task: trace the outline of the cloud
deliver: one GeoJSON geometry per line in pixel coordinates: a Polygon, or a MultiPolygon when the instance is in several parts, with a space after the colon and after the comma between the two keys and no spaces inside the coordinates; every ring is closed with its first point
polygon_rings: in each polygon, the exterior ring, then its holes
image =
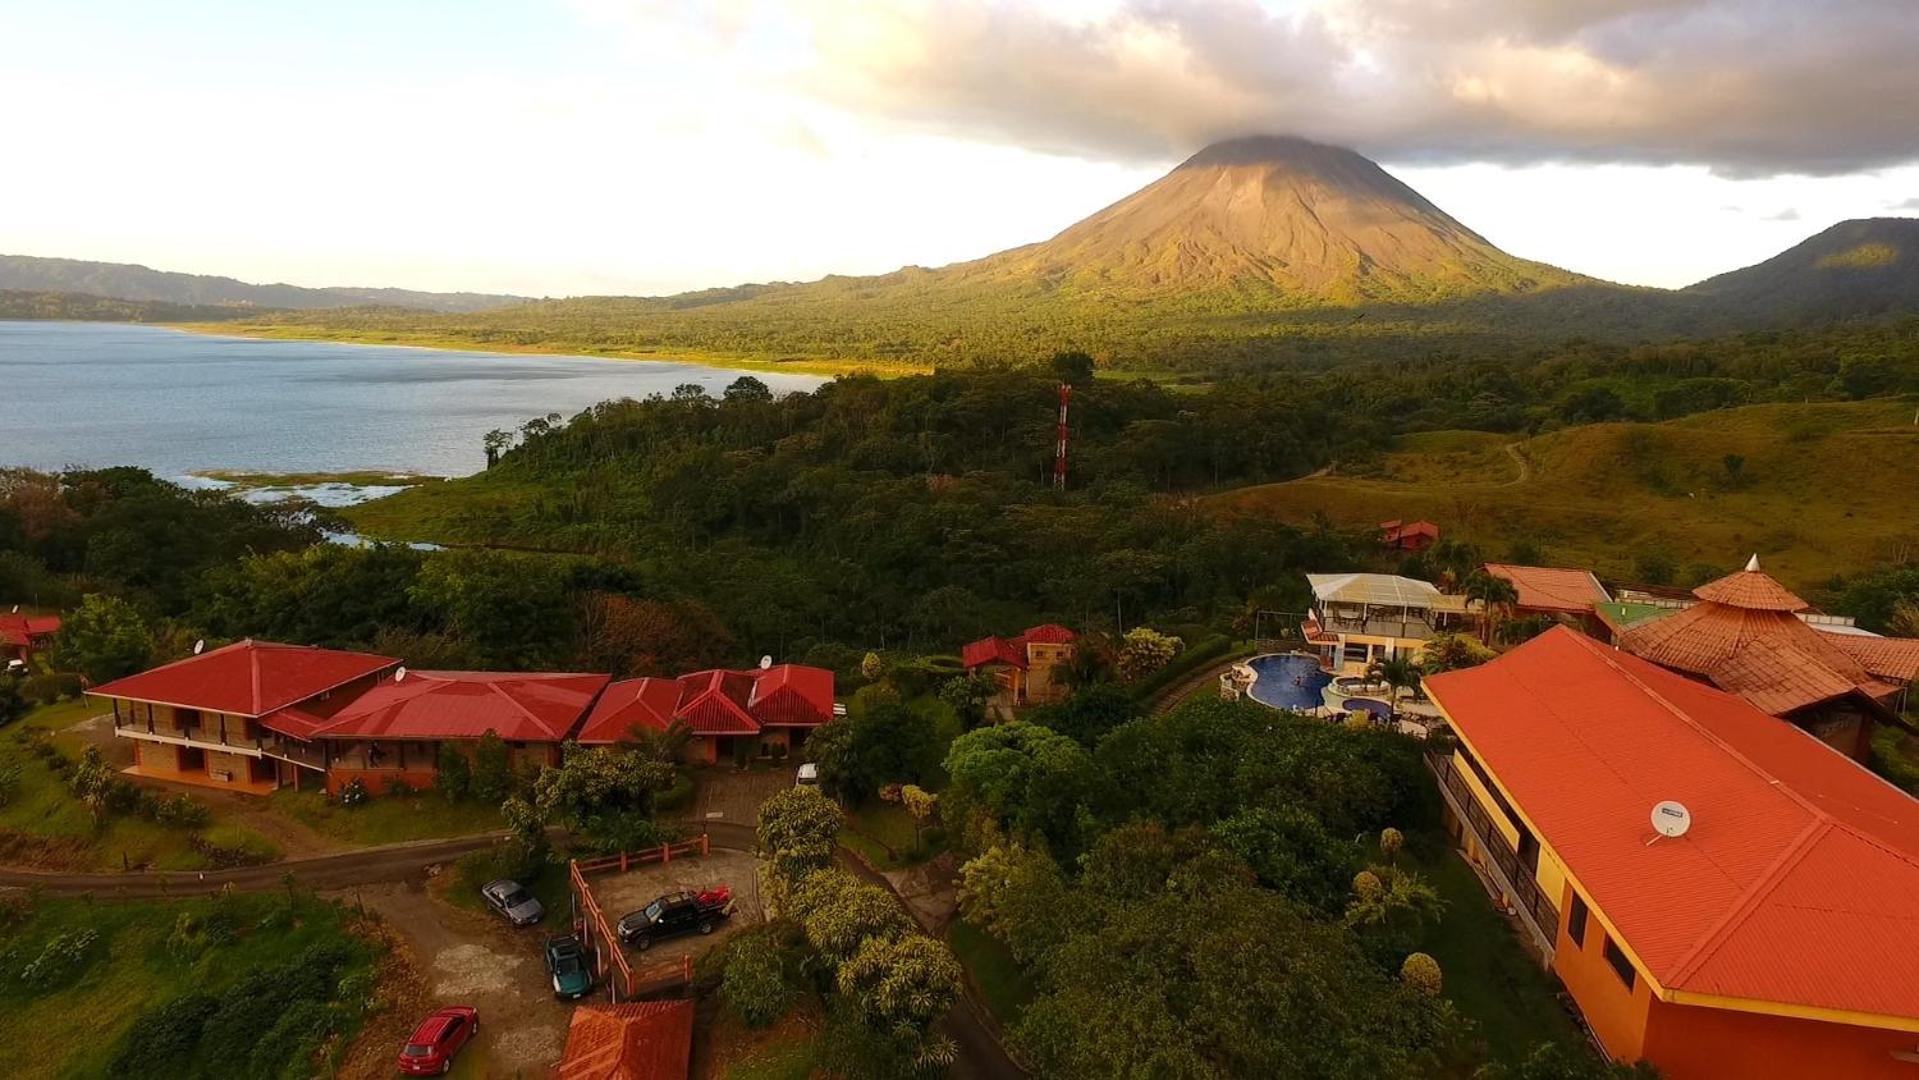
{"type": "Polygon", "coordinates": [[[1919,197],[1912,197],[1904,200],[1889,207],[1889,209],[1897,211],[1919,211],[1919,197]]]}
{"type": "Polygon", "coordinates": [[[1801,220],[1801,214],[1797,209],[1788,207],[1770,215],[1763,216],[1761,220],[1769,222],[1792,222],[1801,220]]]}
{"type": "MultiPolygon", "coordinates": [[[[710,34],[790,34],[805,59],[778,74],[789,91],[862,117],[917,130],[1092,158],[1146,163],[1183,155],[1216,138],[1258,131],[1287,132],[1334,141],[1401,163],[1582,161],[1706,165],[1725,175],[1839,174],[1919,159],[1919,24],[1909,0],[1348,0],[1067,0],[1044,5],[1007,0],[906,0],[885,6],[850,0],[734,0],[710,34]]],[[[673,17],[674,4],[591,0],[641,22],[673,17]]]]}

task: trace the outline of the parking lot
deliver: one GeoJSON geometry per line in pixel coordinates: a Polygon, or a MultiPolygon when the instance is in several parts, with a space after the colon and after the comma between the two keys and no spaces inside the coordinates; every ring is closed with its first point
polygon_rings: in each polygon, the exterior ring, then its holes
{"type": "Polygon", "coordinates": [[[661,895],[686,890],[697,892],[723,884],[731,886],[735,903],[734,915],[709,935],[691,934],[658,942],[644,952],[627,948],[628,962],[638,971],[703,953],[743,928],[758,924],[763,918],[757,888],[757,859],[746,853],[715,850],[709,855],[678,858],[667,864],[653,864],[625,873],[612,872],[590,875],[587,880],[610,922],[639,909],[661,895]]]}

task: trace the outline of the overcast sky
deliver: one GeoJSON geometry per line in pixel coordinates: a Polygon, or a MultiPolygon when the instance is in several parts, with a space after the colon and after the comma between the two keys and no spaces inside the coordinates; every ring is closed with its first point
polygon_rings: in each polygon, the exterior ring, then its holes
{"type": "Polygon", "coordinates": [[[941,264],[1044,238],[1146,183],[1213,138],[1255,132],[1294,133],[1356,147],[1508,251],[1617,281],[1672,286],[1760,260],[1843,218],[1919,213],[1919,0],[1062,0],[1056,3],[815,0],[118,0],[0,0],[0,252],[123,261],[255,280],[560,294],[640,293],[941,264]]]}

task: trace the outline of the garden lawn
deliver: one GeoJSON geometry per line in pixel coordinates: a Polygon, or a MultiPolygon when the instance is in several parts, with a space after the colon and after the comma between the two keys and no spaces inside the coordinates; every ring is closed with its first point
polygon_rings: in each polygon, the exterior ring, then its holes
{"type": "MultiPolygon", "coordinates": [[[[501,918],[480,896],[481,887],[492,881],[503,878],[514,880],[534,894],[545,910],[540,927],[557,930],[565,928],[569,920],[571,901],[567,872],[563,863],[547,860],[529,875],[518,868],[518,856],[508,844],[504,843],[493,848],[471,853],[454,862],[451,878],[441,896],[455,906],[484,913],[494,918],[501,918]]],[[[610,913],[609,918],[618,918],[618,913],[610,913]]]]}
{"type": "MultiPolygon", "coordinates": [[[[205,914],[217,902],[209,899],[127,902],[39,899],[26,919],[0,931],[0,1035],[8,1078],[102,1076],[140,1012],[193,991],[219,995],[249,971],[290,961],[311,945],[353,938],[348,913],[340,906],[303,897],[291,904],[285,893],[235,895],[224,900],[237,928],[231,941],[209,946],[196,957],[168,949],[169,938],[181,913],[205,914]],[[90,929],[99,937],[52,985],[29,985],[19,974],[57,934],[90,929]]],[[[375,951],[364,946],[347,973],[372,971],[375,951]]]]}
{"type": "Polygon", "coordinates": [[[949,942],[956,956],[964,966],[989,1008],[1002,1025],[1009,1026],[1016,1023],[1036,994],[1036,989],[1024,970],[1019,966],[1003,943],[989,933],[963,921],[954,921],[949,934],[949,942]]]}
{"type": "Polygon", "coordinates": [[[1474,871],[1450,848],[1443,847],[1431,856],[1404,859],[1430,882],[1447,904],[1439,924],[1429,933],[1424,949],[1438,961],[1442,972],[1445,996],[1476,1025],[1476,1033],[1492,1059],[1515,1064],[1539,1043],[1551,1041],[1582,1052],[1590,1052],[1589,1043],[1569,1013],[1559,1004],[1557,982],[1526,952],[1506,918],[1496,911],[1474,871]]]}
{"type": "Polygon", "coordinates": [[[873,868],[883,871],[904,869],[923,863],[945,850],[937,826],[926,828],[924,844],[916,841],[914,820],[902,805],[875,800],[866,806],[847,815],[847,825],[840,831],[839,844],[859,853],[873,868]]]}
{"type": "Polygon", "coordinates": [[[265,804],[270,811],[282,814],[324,836],[351,845],[364,846],[453,837],[500,831],[504,828],[497,807],[473,801],[451,803],[433,791],[404,795],[375,795],[359,806],[348,807],[327,799],[321,791],[274,791],[265,804]]]}

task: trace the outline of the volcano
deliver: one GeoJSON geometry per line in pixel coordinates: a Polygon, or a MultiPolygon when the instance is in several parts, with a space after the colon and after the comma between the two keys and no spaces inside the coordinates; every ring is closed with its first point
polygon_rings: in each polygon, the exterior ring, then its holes
{"type": "Polygon", "coordinates": [[[1592,279],[1507,254],[1377,165],[1351,150],[1286,136],[1260,136],[1215,143],[1189,158],[1153,184],[1075,224],[1049,240],[936,272],[975,282],[1022,279],[1092,290],[1147,294],[1229,288],[1265,291],[1290,305],[1427,302],[1480,294],[1517,294],[1588,282],[1592,279]]]}

